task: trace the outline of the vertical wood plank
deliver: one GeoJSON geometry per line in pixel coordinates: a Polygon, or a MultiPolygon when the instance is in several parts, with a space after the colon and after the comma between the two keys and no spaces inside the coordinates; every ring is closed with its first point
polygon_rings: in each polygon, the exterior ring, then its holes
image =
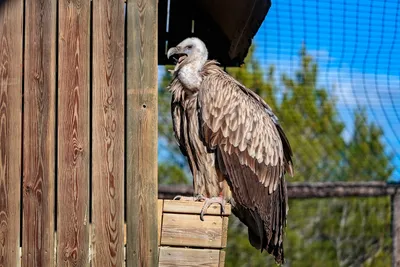
{"type": "Polygon", "coordinates": [[[90,1],[83,1],[59,0],[59,43],[58,104],[58,187],[57,248],[57,266],[89,266],[89,259],[89,177],[89,83],[90,23],[90,1]]]}
{"type": "Polygon", "coordinates": [[[23,33],[22,29],[23,15],[23,0],[10,0],[8,1],[0,2],[0,266],[4,267],[9,266],[20,266],[19,252],[20,222],[20,195],[21,161],[21,132],[22,128],[21,121],[22,95],[22,49],[23,33]]]}
{"type": "Polygon", "coordinates": [[[225,265],[225,258],[226,252],[222,250],[220,251],[219,260],[219,267],[224,267],[225,265]]]}
{"type": "Polygon", "coordinates": [[[94,238],[93,247],[92,266],[123,266],[124,260],[124,180],[124,57],[124,0],[98,0],[93,2],[93,88],[92,92],[93,100],[93,123],[92,150],[93,156],[92,168],[93,172],[92,181],[93,188],[92,197],[94,238]]]}
{"type": "Polygon", "coordinates": [[[55,91],[56,33],[56,1],[48,0],[41,1],[26,1],[25,16],[25,58],[24,109],[23,174],[23,229],[22,266],[50,266],[54,264],[54,209],[55,137],[55,91]]]}
{"type": "Polygon", "coordinates": [[[228,231],[229,217],[223,217],[222,230],[221,247],[225,248],[227,245],[227,237],[228,231]]]}
{"type": "Polygon", "coordinates": [[[127,5],[127,127],[127,266],[153,267],[157,265],[158,252],[157,241],[157,193],[158,189],[157,182],[157,73],[157,0],[128,0],[127,5]]]}
{"type": "Polygon", "coordinates": [[[157,239],[158,245],[159,247],[161,243],[161,232],[162,222],[163,212],[164,200],[160,199],[158,199],[157,204],[158,207],[157,208],[158,216],[157,214],[158,220],[157,218],[158,228],[157,226],[158,231],[158,235],[157,239]]]}
{"type": "Polygon", "coordinates": [[[395,267],[399,267],[400,265],[400,193],[396,192],[391,198],[391,206],[392,228],[392,252],[393,250],[392,257],[392,266],[395,267]]]}

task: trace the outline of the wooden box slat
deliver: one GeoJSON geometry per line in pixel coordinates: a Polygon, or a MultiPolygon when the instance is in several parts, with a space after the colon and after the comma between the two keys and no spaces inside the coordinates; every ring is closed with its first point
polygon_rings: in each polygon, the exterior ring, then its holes
{"type": "MultiPolygon", "coordinates": [[[[204,202],[185,201],[175,200],[164,200],[164,204],[163,211],[165,213],[177,213],[196,214],[200,214],[202,208],[204,204],[204,202]]],[[[218,204],[212,204],[207,210],[204,214],[207,215],[216,215],[229,216],[231,213],[231,206],[226,204],[225,209],[225,213],[221,215],[221,206],[218,204]]]]}
{"type": "Polygon", "coordinates": [[[223,219],[219,216],[205,216],[203,221],[200,220],[199,215],[191,214],[181,214],[163,213],[161,236],[161,245],[202,247],[211,248],[222,248],[224,244],[222,240],[223,236],[222,232],[223,228],[223,219]]]}
{"type": "Polygon", "coordinates": [[[218,267],[222,267],[225,265],[221,265],[221,254],[224,254],[226,252],[215,249],[203,249],[181,248],[165,247],[161,247],[159,251],[160,258],[159,259],[159,267],[170,267],[183,266],[187,267],[196,266],[218,267]]]}

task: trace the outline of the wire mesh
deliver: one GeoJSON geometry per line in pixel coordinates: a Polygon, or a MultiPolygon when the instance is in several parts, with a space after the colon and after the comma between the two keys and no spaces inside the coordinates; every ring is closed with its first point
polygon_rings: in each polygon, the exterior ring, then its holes
{"type": "MultiPolygon", "coordinates": [[[[309,181],[366,181],[370,180],[391,181],[400,181],[400,46],[399,35],[400,5],[399,1],[367,0],[312,0],[298,1],[282,0],[273,2],[268,14],[255,37],[244,66],[240,68],[226,68],[229,73],[262,96],[278,116],[294,150],[294,161],[295,177],[286,179],[290,182],[309,181]]],[[[361,198],[290,200],[285,246],[287,262],[284,266],[389,266],[391,261],[390,202],[389,197],[376,198],[361,198]]],[[[159,114],[159,156],[160,162],[159,175],[160,183],[180,183],[184,180],[178,170],[186,167],[187,178],[191,179],[186,162],[176,147],[171,127],[169,108],[170,94],[164,90],[170,79],[164,67],[160,67],[159,114]]],[[[247,241],[247,230],[236,218],[231,216],[227,251],[226,266],[258,266],[273,265],[273,258],[256,252],[247,241]]]]}
{"type": "MultiPolygon", "coordinates": [[[[318,70],[315,88],[324,88],[331,99],[335,99],[338,119],[345,124],[342,134],[347,146],[334,148],[345,150],[359,129],[355,127],[355,113],[365,110],[364,124],[373,124],[381,128],[383,135],[379,138],[385,147],[384,152],[389,158],[388,167],[394,169],[387,178],[396,180],[400,179],[400,69],[399,14],[399,1],[319,1],[309,0],[307,1],[274,1],[268,15],[258,32],[253,43],[255,47],[254,58],[260,63],[262,70],[267,70],[272,64],[275,68],[276,94],[280,97],[285,89],[280,77],[284,74],[290,77],[295,77],[301,63],[299,52],[303,46],[318,66],[318,70]]],[[[341,166],[329,166],[325,171],[329,172],[336,171],[341,166]]],[[[327,153],[335,153],[339,151],[315,151],[321,157],[327,153]]],[[[344,153],[346,158],[359,157],[359,154],[344,153]]],[[[309,173],[310,176],[319,175],[324,173],[309,173]]],[[[375,153],[371,146],[367,153],[375,153]]],[[[351,180],[355,177],[343,177],[342,179],[351,180]]],[[[370,177],[359,177],[358,179],[370,179],[370,177]]],[[[297,151],[298,155],[304,151],[297,151]]],[[[310,162],[311,165],[319,162],[310,162]]]]}

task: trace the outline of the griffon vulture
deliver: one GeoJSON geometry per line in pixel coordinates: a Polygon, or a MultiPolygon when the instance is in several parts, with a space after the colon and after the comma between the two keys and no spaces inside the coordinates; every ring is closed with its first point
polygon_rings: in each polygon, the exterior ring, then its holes
{"type": "Polygon", "coordinates": [[[182,153],[187,157],[193,177],[194,191],[196,197],[190,199],[205,200],[201,216],[203,221],[203,212],[213,203],[219,203],[222,208],[226,200],[231,203],[233,212],[248,228],[248,235],[251,245],[262,251],[266,250],[275,257],[277,263],[284,263],[283,237],[288,209],[287,190],[284,176],[286,172],[293,176],[292,155],[290,144],[270,107],[256,94],[247,88],[221,69],[216,61],[208,59],[208,52],[204,43],[199,38],[187,38],[178,45],[168,50],[167,57],[176,59],[176,64],[169,90],[172,94],[171,109],[174,133],[182,153]]]}

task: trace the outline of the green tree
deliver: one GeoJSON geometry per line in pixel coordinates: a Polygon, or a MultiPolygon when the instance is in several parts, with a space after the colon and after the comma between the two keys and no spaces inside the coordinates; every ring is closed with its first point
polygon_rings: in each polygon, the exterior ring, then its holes
{"type": "MultiPolygon", "coordinates": [[[[328,94],[326,89],[317,87],[318,67],[303,47],[300,52],[300,66],[294,77],[283,74],[279,82],[274,79],[275,71],[272,65],[265,73],[254,55],[254,47],[252,47],[243,67],[239,68],[227,68],[230,74],[264,98],[278,117],[291,143],[294,153],[295,178],[287,178],[288,181],[333,181],[388,180],[393,170],[390,164],[390,157],[384,153],[384,146],[381,140],[383,132],[377,125],[368,122],[366,111],[356,111],[354,117],[354,133],[348,141],[343,138],[344,122],[339,118],[335,100],[328,94]]],[[[390,203],[388,198],[346,198],[348,199],[290,200],[285,248],[286,252],[287,266],[390,266],[390,232],[384,230],[390,228],[390,203]]],[[[248,242],[247,229],[232,215],[230,221],[226,259],[226,266],[274,266],[273,258],[266,253],[259,253],[248,242]]],[[[160,136],[166,140],[166,147],[173,155],[170,165],[178,164],[185,165],[173,139],[169,112],[170,94],[164,89],[160,101],[160,110],[163,124],[160,129],[160,136]]],[[[167,73],[161,87],[164,88],[169,78],[167,73]]]]}
{"type": "Polygon", "coordinates": [[[159,149],[163,153],[162,157],[159,157],[158,176],[158,180],[159,184],[186,184],[190,182],[189,173],[186,161],[181,154],[174,137],[170,110],[171,94],[168,90],[167,87],[171,79],[171,74],[167,70],[162,78],[158,91],[158,97],[159,101],[158,110],[158,121],[159,143],[159,149]]]}

